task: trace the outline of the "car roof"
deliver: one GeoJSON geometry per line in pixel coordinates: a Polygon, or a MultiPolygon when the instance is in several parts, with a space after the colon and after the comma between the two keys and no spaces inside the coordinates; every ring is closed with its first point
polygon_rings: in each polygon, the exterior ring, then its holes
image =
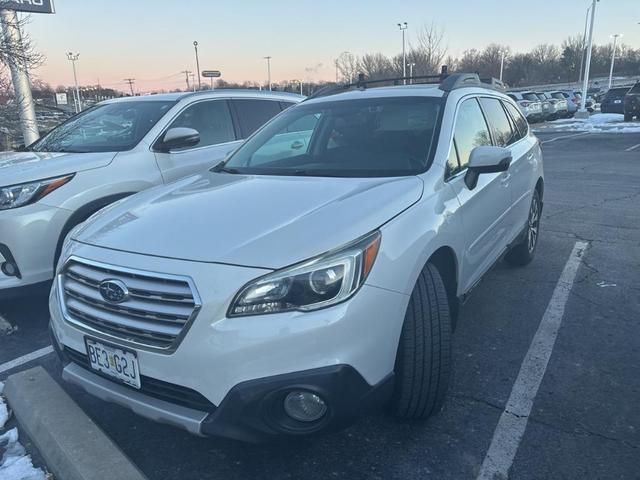
{"type": "Polygon", "coordinates": [[[439,89],[437,84],[418,84],[414,85],[388,86],[372,87],[361,89],[355,89],[326,96],[322,96],[306,100],[304,104],[321,103],[329,101],[341,101],[368,98],[410,97],[419,96],[441,98],[445,92],[439,89]]]}
{"type": "Polygon", "coordinates": [[[227,98],[231,97],[238,98],[260,98],[279,101],[299,102],[306,97],[300,95],[286,92],[264,91],[248,89],[218,89],[216,90],[210,90],[194,92],[180,92],[123,97],[109,100],[101,103],[129,102],[136,101],[173,101],[175,102],[191,98],[205,99],[210,98],[227,98]]]}

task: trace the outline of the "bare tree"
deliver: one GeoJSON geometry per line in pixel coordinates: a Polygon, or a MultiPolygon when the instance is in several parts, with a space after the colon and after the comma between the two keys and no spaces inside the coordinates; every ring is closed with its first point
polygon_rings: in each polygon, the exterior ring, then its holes
{"type": "Polygon", "coordinates": [[[414,72],[415,75],[426,75],[439,73],[441,65],[447,54],[447,48],[444,42],[444,31],[434,23],[429,24],[431,25],[424,24],[417,34],[417,45],[410,47],[408,61],[415,63],[414,72]]]}
{"type": "Polygon", "coordinates": [[[389,58],[380,53],[375,53],[373,54],[366,54],[359,58],[359,64],[361,73],[364,73],[367,79],[377,79],[390,78],[394,73],[394,66],[389,58]]]}
{"type": "Polygon", "coordinates": [[[44,61],[44,56],[36,50],[30,37],[26,32],[24,27],[31,21],[31,16],[25,16],[20,19],[16,14],[17,21],[7,26],[16,28],[20,31],[22,39],[22,45],[15,44],[7,40],[6,35],[0,35],[0,64],[7,65],[12,60],[18,68],[29,70],[39,67],[44,61]]]}
{"type": "Polygon", "coordinates": [[[336,68],[337,68],[344,82],[351,82],[355,80],[359,71],[359,63],[358,58],[349,52],[342,52],[335,61],[336,68]]]}

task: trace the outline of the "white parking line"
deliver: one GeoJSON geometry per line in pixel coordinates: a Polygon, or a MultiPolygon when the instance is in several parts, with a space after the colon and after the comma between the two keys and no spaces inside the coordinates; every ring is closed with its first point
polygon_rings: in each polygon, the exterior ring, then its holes
{"type": "Polygon", "coordinates": [[[53,352],[53,348],[54,347],[50,346],[45,347],[2,364],[0,364],[0,374],[22,365],[26,363],[30,362],[53,352]]]}
{"type": "Polygon", "coordinates": [[[627,152],[633,151],[634,150],[640,147],[640,144],[636,144],[636,145],[630,147],[624,150],[627,152]]]}
{"type": "Polygon", "coordinates": [[[541,142],[541,144],[545,144],[553,142],[557,140],[565,139],[586,135],[587,135],[591,132],[579,132],[581,133],[577,133],[569,135],[560,136],[547,140],[541,142]]]}
{"type": "Polygon", "coordinates": [[[546,370],[561,325],[566,303],[588,243],[577,241],[558,281],[552,296],[528,351],[524,359],[505,408],[500,418],[477,479],[481,480],[506,479],[525,431],[534,400],[546,370]]]}

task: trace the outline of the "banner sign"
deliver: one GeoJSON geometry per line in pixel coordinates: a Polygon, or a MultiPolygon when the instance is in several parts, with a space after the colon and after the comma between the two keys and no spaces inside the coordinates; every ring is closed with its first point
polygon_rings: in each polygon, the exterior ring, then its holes
{"type": "Polygon", "coordinates": [[[37,13],[45,13],[50,14],[55,12],[53,2],[53,0],[0,0],[0,9],[5,9],[24,12],[37,13]]]}

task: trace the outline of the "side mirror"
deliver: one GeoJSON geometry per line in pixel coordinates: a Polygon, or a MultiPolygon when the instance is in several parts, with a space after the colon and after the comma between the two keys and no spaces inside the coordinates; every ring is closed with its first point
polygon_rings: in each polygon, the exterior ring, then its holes
{"type": "Polygon", "coordinates": [[[504,172],[508,170],[512,159],[511,153],[509,149],[503,147],[491,146],[480,146],[473,149],[470,155],[467,171],[464,180],[468,188],[472,190],[477,186],[478,180],[480,174],[504,172]]]}
{"type": "Polygon", "coordinates": [[[164,135],[161,141],[158,142],[156,146],[156,150],[166,153],[174,149],[196,146],[200,141],[200,136],[198,131],[192,128],[180,127],[176,127],[168,130],[164,135]]]}

